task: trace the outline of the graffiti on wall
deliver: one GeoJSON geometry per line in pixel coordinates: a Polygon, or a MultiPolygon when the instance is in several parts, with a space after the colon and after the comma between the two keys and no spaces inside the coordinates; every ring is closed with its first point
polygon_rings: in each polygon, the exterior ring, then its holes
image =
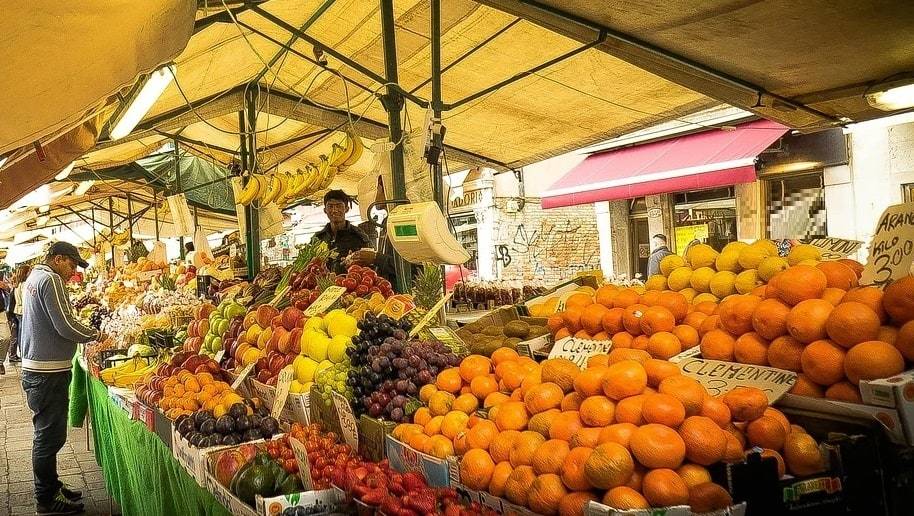
{"type": "Polygon", "coordinates": [[[503,275],[519,277],[544,278],[553,275],[564,277],[583,270],[590,270],[599,267],[599,241],[595,224],[586,225],[575,218],[544,218],[540,221],[520,219],[516,222],[509,221],[498,228],[496,251],[496,258],[503,275]]]}

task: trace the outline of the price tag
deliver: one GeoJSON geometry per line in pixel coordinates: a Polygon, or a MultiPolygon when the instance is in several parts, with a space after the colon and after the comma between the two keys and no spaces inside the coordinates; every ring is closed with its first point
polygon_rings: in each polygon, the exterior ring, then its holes
{"type": "Polygon", "coordinates": [[[861,279],[860,283],[864,285],[875,285],[882,286],[895,280],[911,274],[914,261],[914,201],[888,207],[879,218],[869,248],[869,255],[861,279]]]}
{"type": "Polygon", "coordinates": [[[229,254],[231,257],[235,257],[238,253],[237,245],[236,244],[232,244],[229,249],[229,254]]]}
{"type": "Polygon", "coordinates": [[[217,363],[221,363],[225,353],[224,349],[217,351],[214,358],[217,363]]]}
{"type": "Polygon", "coordinates": [[[770,403],[774,403],[790,390],[797,380],[797,373],[776,368],[698,358],[688,358],[681,360],[678,364],[683,374],[696,380],[704,386],[712,396],[718,396],[726,393],[738,386],[755,387],[764,391],[770,403]]]}
{"type": "Polygon", "coordinates": [[[467,351],[465,342],[449,327],[429,327],[423,333],[422,331],[423,338],[430,338],[438,341],[446,345],[450,350],[459,355],[467,351]]]}
{"type": "Polygon", "coordinates": [[[279,419],[288,397],[291,382],[294,377],[294,366],[288,365],[279,372],[276,385],[276,393],[273,402],[271,414],[275,419],[279,419]]]}
{"type": "Polygon", "coordinates": [[[320,295],[304,312],[304,316],[313,317],[324,312],[328,309],[346,292],[346,288],[339,286],[331,286],[324,290],[320,295]]]}
{"type": "Polygon", "coordinates": [[[587,360],[592,356],[597,354],[608,353],[612,345],[610,340],[600,341],[580,339],[573,337],[565,337],[554,344],[549,354],[549,359],[558,358],[565,358],[570,360],[583,369],[586,368],[587,360]]]}
{"type": "Polygon", "coordinates": [[[313,481],[311,476],[310,465],[306,448],[303,443],[302,443],[293,437],[289,437],[289,442],[298,463],[299,471],[299,476],[303,487],[302,491],[306,492],[313,490],[313,481]]]}
{"type": "Polygon", "coordinates": [[[400,320],[406,311],[406,303],[400,299],[390,298],[386,303],[381,313],[387,315],[396,320],[400,320]]]}
{"type": "Polygon", "coordinates": [[[449,293],[439,300],[412,329],[409,335],[411,337],[415,336],[421,330],[430,323],[433,318],[438,317],[440,311],[444,305],[451,297],[453,293],[449,293]]]}
{"type": "Polygon", "coordinates": [[[818,238],[801,240],[802,243],[812,245],[820,250],[822,260],[836,260],[848,257],[855,253],[862,247],[863,243],[859,241],[836,238],[824,237],[826,238],[818,238]]]}
{"type": "Polygon", "coordinates": [[[351,446],[353,450],[358,450],[358,428],[356,419],[348,400],[343,395],[333,390],[332,394],[333,402],[339,418],[341,428],[345,441],[351,446]]]}
{"type": "Polygon", "coordinates": [[[238,375],[234,381],[231,385],[232,390],[237,390],[243,382],[253,369],[256,363],[251,363],[243,368],[238,374],[238,375]]]}

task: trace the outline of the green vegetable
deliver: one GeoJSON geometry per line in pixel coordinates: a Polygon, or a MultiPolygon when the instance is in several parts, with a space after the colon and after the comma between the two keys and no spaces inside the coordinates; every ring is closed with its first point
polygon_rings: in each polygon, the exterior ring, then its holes
{"type": "Polygon", "coordinates": [[[266,497],[274,495],[275,477],[271,469],[268,465],[257,465],[255,464],[243,472],[239,478],[235,487],[235,494],[243,501],[249,505],[253,506],[255,502],[255,495],[266,497]]]}
{"type": "Polygon", "coordinates": [[[277,494],[286,495],[301,492],[303,489],[298,475],[293,474],[287,475],[283,482],[279,486],[277,490],[277,494]]]}

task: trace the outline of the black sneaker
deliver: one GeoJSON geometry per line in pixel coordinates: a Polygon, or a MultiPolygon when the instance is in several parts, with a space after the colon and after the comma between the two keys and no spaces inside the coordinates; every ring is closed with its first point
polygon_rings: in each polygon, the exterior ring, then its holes
{"type": "Polygon", "coordinates": [[[2,364],[4,363],[0,363],[0,375],[4,375],[6,374],[6,370],[4,365],[2,364]]]}
{"type": "Polygon", "coordinates": [[[83,495],[81,491],[72,489],[69,489],[65,484],[60,488],[60,492],[69,502],[76,502],[82,499],[83,495]]]}
{"type": "Polygon", "coordinates": [[[36,509],[36,516],[69,515],[81,514],[84,510],[83,503],[74,503],[69,501],[59,492],[54,500],[47,504],[37,504],[36,509]]]}

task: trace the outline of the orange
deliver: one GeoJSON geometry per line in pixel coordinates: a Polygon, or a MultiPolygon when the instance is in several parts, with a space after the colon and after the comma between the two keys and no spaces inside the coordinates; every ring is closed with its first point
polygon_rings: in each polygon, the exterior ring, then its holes
{"type": "Polygon", "coordinates": [[[677,323],[681,323],[687,315],[689,311],[689,303],[685,296],[681,293],[672,291],[662,291],[659,298],[658,305],[664,307],[672,313],[677,323]]]}
{"type": "Polygon", "coordinates": [[[490,482],[495,468],[495,464],[491,457],[485,450],[479,449],[472,449],[462,456],[459,467],[461,482],[471,489],[480,490],[488,488],[490,482]]]}
{"type": "Polygon", "coordinates": [[[718,303],[710,301],[703,301],[693,305],[691,310],[703,313],[709,316],[714,315],[718,313],[718,303]]]}
{"type": "Polygon", "coordinates": [[[594,493],[585,491],[568,492],[559,502],[558,513],[559,516],[579,516],[585,514],[586,507],[588,506],[590,501],[600,502],[600,500],[594,493]]]}
{"type": "Polygon", "coordinates": [[[589,340],[595,340],[593,336],[585,330],[583,329],[577,332],[572,336],[576,338],[576,339],[589,340]]]}
{"type": "Polygon", "coordinates": [[[623,348],[619,349],[612,349],[607,357],[607,365],[612,365],[619,362],[627,360],[632,360],[643,363],[651,358],[650,354],[643,350],[623,348]]]}
{"type": "Polygon", "coordinates": [[[551,409],[559,407],[564,396],[562,389],[556,383],[546,382],[535,386],[526,392],[524,399],[524,403],[528,411],[531,415],[551,409]]]}
{"type": "Polygon", "coordinates": [[[528,498],[528,492],[537,477],[531,466],[520,466],[513,470],[505,483],[504,493],[504,497],[513,503],[526,506],[528,498]]]}
{"type": "Polygon", "coordinates": [[[648,307],[640,303],[636,303],[625,308],[622,319],[625,330],[635,336],[642,334],[640,322],[644,312],[648,307]]]}
{"type": "Polygon", "coordinates": [[[667,507],[675,505],[684,505],[688,503],[689,499],[689,492],[685,483],[682,479],[673,469],[662,468],[648,471],[643,478],[642,491],[645,498],[651,507],[667,507]]]}
{"type": "Polygon", "coordinates": [[[582,309],[594,303],[593,298],[590,294],[582,292],[577,292],[572,294],[566,299],[565,304],[566,308],[578,308],[582,309]]]}
{"type": "Polygon", "coordinates": [[[532,465],[534,455],[539,446],[543,444],[546,440],[544,436],[536,432],[530,431],[522,431],[514,440],[509,456],[509,461],[514,468],[524,465],[532,465]]]}
{"type": "Polygon", "coordinates": [[[504,494],[505,485],[513,469],[509,462],[505,461],[497,463],[493,470],[487,490],[491,495],[502,497],[504,494]]]}
{"type": "Polygon", "coordinates": [[[748,332],[753,331],[752,322],[753,315],[757,307],[760,303],[761,299],[755,296],[749,295],[734,295],[728,297],[721,302],[719,306],[718,313],[720,317],[720,324],[724,330],[733,335],[738,336],[748,332]]]}
{"type": "Polygon", "coordinates": [[[828,288],[837,288],[845,290],[858,286],[858,276],[851,268],[844,264],[836,261],[824,261],[815,266],[825,274],[828,288]]]}
{"type": "Polygon", "coordinates": [[[687,416],[697,415],[700,412],[707,394],[705,389],[700,383],[693,379],[682,375],[675,375],[662,380],[658,387],[658,391],[664,394],[668,394],[676,398],[683,404],[687,416]]]}
{"type": "Polygon", "coordinates": [[[439,390],[435,384],[426,384],[420,388],[419,393],[419,398],[423,403],[427,403],[432,395],[439,390]]]}
{"type": "Polygon", "coordinates": [[[493,459],[497,462],[510,461],[510,453],[516,439],[520,436],[521,432],[514,430],[502,431],[496,434],[489,447],[489,451],[493,459]]]}
{"type": "Polygon", "coordinates": [[[679,434],[685,444],[686,457],[689,461],[706,466],[716,463],[723,459],[726,453],[727,438],[724,431],[712,419],[702,416],[691,416],[684,421],[679,428],[679,434]]]}
{"type": "Polygon", "coordinates": [[[548,437],[549,433],[549,428],[555,419],[562,412],[558,409],[551,409],[532,416],[529,421],[527,428],[530,430],[535,431],[541,434],[545,437],[548,437]]]}
{"type": "Polygon", "coordinates": [[[762,458],[766,458],[770,457],[776,461],[778,478],[780,478],[784,476],[786,472],[786,469],[783,457],[777,451],[769,449],[763,449],[760,454],[762,458]]]}
{"type": "Polygon", "coordinates": [[[464,382],[470,383],[476,377],[488,375],[491,371],[491,360],[487,357],[473,354],[463,358],[459,366],[459,373],[464,382]]]}
{"type": "Polygon", "coordinates": [[[536,513],[541,514],[557,514],[561,500],[569,493],[563,484],[560,476],[555,474],[545,474],[537,477],[530,486],[526,505],[536,513]]]}
{"type": "Polygon", "coordinates": [[[668,377],[680,374],[680,369],[676,364],[663,360],[652,358],[642,364],[646,372],[648,380],[648,386],[657,388],[662,380],[668,377]]]}
{"type": "Polygon", "coordinates": [[[500,431],[509,430],[521,430],[525,429],[528,421],[528,414],[523,402],[513,401],[509,401],[497,406],[498,410],[495,416],[495,422],[500,431]]]}
{"type": "Polygon", "coordinates": [[[771,340],[781,336],[787,334],[787,324],[786,320],[791,308],[781,301],[777,299],[763,299],[756,307],[752,317],[752,326],[755,332],[766,339],[771,340]]]}
{"type": "Polygon", "coordinates": [[[700,345],[701,354],[703,358],[716,360],[729,361],[733,361],[735,348],[735,339],[730,334],[723,330],[718,329],[707,332],[702,338],[700,345]]]}
{"type": "Polygon", "coordinates": [[[605,374],[607,368],[604,366],[597,366],[589,365],[588,368],[580,372],[575,378],[573,383],[574,390],[583,397],[593,396],[603,393],[602,388],[603,375],[605,374]]]}
{"type": "Polygon", "coordinates": [[[662,306],[651,306],[643,311],[640,320],[640,328],[643,334],[650,336],[659,332],[670,332],[676,325],[676,318],[670,310],[662,306]]]}
{"type": "Polygon", "coordinates": [[[571,331],[567,328],[563,327],[557,331],[554,335],[554,340],[556,341],[572,336],[572,335],[571,331]]]}
{"type": "Polygon", "coordinates": [[[583,329],[592,335],[603,331],[602,319],[603,315],[610,311],[604,305],[595,303],[585,307],[582,313],[580,322],[583,329]]]}
{"type": "Polygon", "coordinates": [[[584,471],[586,461],[593,452],[593,449],[584,447],[574,447],[566,456],[562,468],[561,478],[564,485],[569,489],[579,491],[593,488],[585,476],[584,471]]]}
{"type": "Polygon", "coordinates": [[[421,407],[413,413],[413,423],[424,426],[432,417],[427,407],[421,407]]]}
{"type": "Polygon", "coordinates": [[[579,413],[581,421],[586,425],[593,427],[601,427],[609,425],[613,422],[615,409],[615,402],[604,396],[591,396],[584,399],[579,408],[579,413]]]}
{"type": "Polygon", "coordinates": [[[824,398],[824,393],[822,387],[814,382],[806,375],[801,373],[798,377],[796,382],[789,392],[791,394],[816,398],[824,398]]]}
{"type": "Polygon", "coordinates": [[[674,334],[667,331],[654,332],[649,338],[646,351],[656,358],[667,360],[676,355],[682,351],[682,346],[679,340],[674,334]]]}
{"type": "MultiPolygon", "coordinates": [[[[900,333],[900,329],[890,326],[882,325],[880,328],[877,338],[872,340],[878,340],[892,344],[899,348],[899,349],[906,358],[906,359],[911,360],[904,348],[904,344],[908,341],[896,342],[900,333]]],[[[908,323],[901,327],[903,328],[907,327],[908,323]]]]}
{"type": "Polygon", "coordinates": [[[618,402],[615,408],[615,418],[618,423],[627,423],[640,426],[643,422],[642,409],[645,395],[637,395],[625,398],[618,402]]]}
{"type": "Polygon", "coordinates": [[[608,367],[605,373],[603,381],[603,392],[610,398],[617,401],[627,397],[637,395],[644,391],[647,384],[647,374],[642,364],[631,359],[612,364],[608,367]]]}
{"type": "Polygon", "coordinates": [[[649,342],[649,338],[645,335],[637,335],[633,340],[631,347],[633,349],[647,351],[648,346],[649,342]]]}
{"type": "Polygon", "coordinates": [[[703,321],[709,316],[703,312],[697,311],[692,311],[682,320],[682,324],[690,326],[697,330],[699,329],[703,321]]]}
{"type": "Polygon", "coordinates": [[[608,366],[608,355],[604,353],[601,353],[590,356],[587,361],[586,369],[608,366]]]}
{"type": "Polygon", "coordinates": [[[674,430],[666,426],[658,424],[647,424],[639,427],[632,435],[629,444],[632,453],[639,463],[649,468],[678,468],[685,458],[686,446],[681,436],[674,430]]]}
{"type": "Polygon", "coordinates": [[[580,372],[580,368],[573,362],[564,358],[546,359],[541,365],[541,379],[544,384],[550,382],[559,386],[563,392],[567,393],[572,391],[574,387],[574,379],[580,372]]]}
{"type": "Polygon", "coordinates": [[[879,341],[867,341],[856,345],[848,351],[844,363],[844,371],[849,381],[856,385],[862,380],[870,380],[890,377],[901,373],[904,369],[904,359],[900,352],[893,346],[887,343],[879,341]]]}
{"type": "Polygon", "coordinates": [[[812,437],[804,433],[792,432],[786,437],[783,453],[783,457],[788,470],[793,474],[799,476],[807,476],[822,471],[824,465],[822,456],[817,443],[812,437]]]}
{"type": "Polygon", "coordinates": [[[685,409],[682,403],[676,398],[669,394],[646,394],[642,406],[642,418],[648,423],[655,423],[665,425],[671,427],[677,427],[682,423],[685,418],[685,409]]]}
{"type": "Polygon", "coordinates": [[[612,345],[613,343],[613,349],[631,348],[634,340],[634,337],[626,331],[622,331],[611,335],[612,345]]]}
{"type": "Polygon", "coordinates": [[[436,416],[440,415],[442,416],[451,410],[456,397],[451,393],[443,391],[437,391],[429,398],[428,407],[432,416],[436,416]]]}
{"type": "Polygon", "coordinates": [[[592,336],[592,340],[603,341],[605,341],[610,340],[610,336],[604,331],[600,331],[592,336]]]}
{"type": "Polygon", "coordinates": [[[740,386],[735,388],[723,395],[722,400],[729,408],[733,419],[737,421],[752,421],[762,416],[766,408],[768,408],[768,400],[764,392],[757,388],[740,386]]]}
{"type": "Polygon", "coordinates": [[[589,484],[597,488],[604,489],[625,485],[629,480],[634,470],[634,463],[631,453],[622,445],[612,442],[607,442],[596,447],[586,460],[584,466],[584,475],[589,484]]]}
{"type": "Polygon", "coordinates": [[[723,487],[711,482],[708,482],[694,486],[689,490],[689,494],[688,503],[694,514],[702,514],[725,509],[731,505],[733,501],[731,496],[723,487]]]}
{"type": "Polygon", "coordinates": [[[846,296],[846,291],[841,289],[828,287],[830,288],[826,288],[821,297],[822,299],[827,301],[833,305],[836,306],[841,303],[842,299],[846,296]]]}
{"type": "Polygon", "coordinates": [[[723,461],[728,463],[741,462],[745,459],[744,448],[745,443],[741,441],[738,435],[725,430],[725,436],[727,440],[726,452],[723,461]]]}
{"type": "Polygon", "coordinates": [[[746,428],[746,435],[747,439],[751,445],[774,450],[781,450],[785,442],[788,431],[781,422],[771,416],[763,415],[763,416],[749,423],[746,428]]]}
{"type": "Polygon", "coordinates": [[[473,449],[479,448],[480,449],[488,450],[498,434],[498,429],[494,422],[487,420],[481,420],[467,430],[465,435],[466,443],[468,448],[473,449]]]}
{"type": "Polygon", "coordinates": [[[499,392],[494,392],[488,395],[487,395],[483,402],[483,407],[488,409],[494,406],[502,403],[508,401],[509,397],[503,393],[499,392]]]}
{"type": "Polygon", "coordinates": [[[785,335],[772,340],[768,348],[768,354],[767,359],[769,364],[773,367],[799,372],[802,370],[801,357],[805,345],[791,336],[785,335]]]}
{"type": "Polygon", "coordinates": [[[865,304],[879,316],[883,324],[888,320],[888,315],[883,305],[883,301],[884,295],[882,290],[877,287],[868,286],[856,288],[849,290],[841,302],[859,302],[865,304]]]}
{"type": "Polygon", "coordinates": [[[582,329],[581,324],[581,317],[583,313],[583,308],[571,306],[566,306],[566,311],[561,313],[565,328],[571,333],[574,333],[582,329]]]}
{"type": "Polygon", "coordinates": [[[700,344],[700,338],[697,330],[691,326],[684,324],[676,326],[672,331],[672,333],[679,341],[682,349],[689,349],[700,344]]]}
{"type": "Polygon", "coordinates": [[[564,396],[561,402],[560,409],[564,412],[569,411],[578,410],[583,399],[577,392],[571,392],[564,396]]]}
{"type": "Polygon", "coordinates": [[[519,355],[516,351],[510,348],[506,347],[501,347],[492,352],[491,359],[492,363],[496,366],[505,361],[510,361],[517,360],[519,355]]]}
{"type": "Polygon", "coordinates": [[[863,264],[855,260],[846,258],[836,260],[836,262],[840,263],[848,267],[853,271],[854,271],[858,279],[862,276],[864,268],[863,264]]]}
{"type": "Polygon", "coordinates": [[[845,375],[846,350],[827,339],[813,342],[806,347],[801,355],[801,362],[802,370],[810,380],[818,384],[828,386],[843,380],[845,375]]]}
{"type": "Polygon", "coordinates": [[[827,338],[826,323],[831,313],[835,307],[830,303],[821,299],[809,299],[799,303],[792,308],[786,319],[789,334],[801,342],[808,343],[827,338]]]}
{"type": "Polygon", "coordinates": [[[890,327],[881,327],[879,337],[875,340],[892,343],[908,361],[914,361],[914,322],[908,321],[899,329],[892,332],[890,327]]]}
{"type": "Polygon", "coordinates": [[[493,376],[480,376],[473,379],[470,383],[470,388],[473,395],[478,399],[483,400],[490,394],[497,392],[498,388],[497,382],[493,376]]]}
{"type": "Polygon", "coordinates": [[[459,393],[462,386],[462,380],[459,369],[455,367],[452,367],[441,371],[436,378],[436,385],[438,389],[455,394],[459,393]]]}
{"type": "Polygon", "coordinates": [[[709,418],[722,428],[726,428],[731,422],[731,414],[728,406],[719,399],[714,397],[706,396],[703,402],[699,415],[709,418]]]}
{"type": "Polygon", "coordinates": [[[689,489],[706,482],[711,482],[711,477],[709,471],[704,467],[700,465],[691,463],[686,463],[679,467],[676,471],[686,484],[689,489]]]}
{"type": "Polygon", "coordinates": [[[554,335],[561,329],[564,328],[565,324],[564,317],[560,314],[553,314],[547,318],[547,322],[546,325],[550,332],[554,335]]]}
{"type": "Polygon", "coordinates": [[[622,319],[625,311],[624,308],[611,308],[604,313],[601,319],[601,326],[606,333],[612,335],[624,330],[622,319]]]}
{"type": "Polygon", "coordinates": [[[826,322],[826,330],[828,337],[838,344],[848,349],[861,342],[878,339],[881,323],[878,315],[865,304],[852,301],[840,304],[833,309],[826,322]]]}
{"type": "Polygon", "coordinates": [[[605,427],[600,430],[600,434],[598,440],[599,443],[610,442],[614,442],[619,444],[628,448],[631,437],[638,427],[634,424],[630,423],[617,423],[605,427]]]}
{"type": "Polygon", "coordinates": [[[768,285],[773,286],[777,297],[790,306],[794,306],[804,300],[820,298],[827,286],[827,277],[825,273],[816,267],[805,265],[795,265],[780,273],[768,285]]]}
{"type": "Polygon", "coordinates": [[[658,304],[660,297],[660,290],[648,290],[641,295],[639,301],[642,304],[649,306],[649,307],[658,304]]]}
{"type": "Polygon", "coordinates": [[[737,339],[734,346],[734,357],[736,361],[740,363],[767,366],[769,362],[767,358],[769,345],[768,341],[760,336],[755,332],[750,332],[744,334],[737,339]]]}
{"type": "Polygon", "coordinates": [[[720,325],[720,316],[716,314],[707,317],[703,320],[699,329],[699,335],[702,337],[711,331],[716,330],[722,328],[720,325]]]}
{"type": "Polygon", "coordinates": [[[451,405],[452,410],[462,412],[468,415],[475,413],[479,406],[478,398],[470,393],[465,393],[457,397],[451,405]]]}
{"type": "Polygon", "coordinates": [[[651,505],[649,503],[640,492],[629,487],[625,486],[619,486],[611,489],[606,492],[601,500],[603,504],[618,510],[645,509],[650,509],[651,505]]]}
{"type": "Polygon", "coordinates": [[[594,296],[594,301],[608,308],[612,308],[614,298],[619,294],[619,289],[613,285],[603,285],[596,290],[594,296]]]}
{"type": "Polygon", "coordinates": [[[640,294],[633,290],[628,288],[620,290],[613,300],[613,307],[626,308],[639,302],[640,298],[640,294]]]}
{"type": "Polygon", "coordinates": [[[569,446],[576,447],[582,446],[594,448],[601,443],[600,438],[603,428],[604,427],[585,427],[578,430],[572,437],[569,442],[569,446]]]}
{"type": "Polygon", "coordinates": [[[576,432],[583,427],[579,412],[577,411],[568,411],[560,413],[552,422],[549,429],[549,437],[552,439],[560,439],[569,441],[576,432]]]}
{"type": "Polygon", "coordinates": [[[855,385],[847,381],[842,381],[829,386],[825,393],[825,398],[840,401],[859,404],[863,403],[859,388],[855,385]]]}

